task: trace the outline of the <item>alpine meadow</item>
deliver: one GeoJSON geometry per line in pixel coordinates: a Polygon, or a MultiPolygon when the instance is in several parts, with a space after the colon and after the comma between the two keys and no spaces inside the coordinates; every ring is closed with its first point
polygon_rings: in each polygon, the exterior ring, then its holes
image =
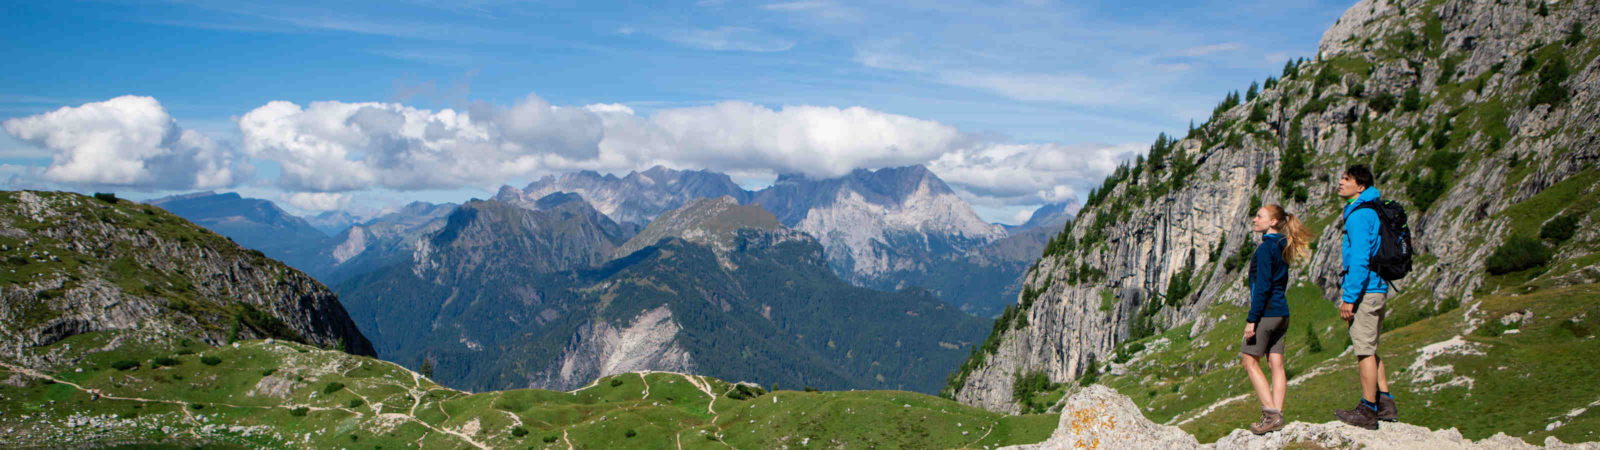
{"type": "Polygon", "coordinates": [[[827,448],[1600,449],[1600,46],[1600,2],[1563,0],[1389,0],[1098,5],[1068,2],[705,2],[679,5],[407,2],[398,4],[92,2],[18,5],[4,22],[18,68],[0,78],[0,288],[0,448],[827,448]]]}

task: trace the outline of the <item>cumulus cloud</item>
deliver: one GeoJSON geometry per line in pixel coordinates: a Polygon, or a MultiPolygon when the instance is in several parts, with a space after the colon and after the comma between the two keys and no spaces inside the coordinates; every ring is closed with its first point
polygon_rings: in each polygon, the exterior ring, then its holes
{"type": "Polygon", "coordinates": [[[50,151],[51,162],[41,174],[45,180],[69,185],[122,187],[136,189],[203,189],[232,186],[249,177],[253,170],[232,151],[197,132],[182,129],[157,100],[149,97],[123,96],[104,101],[62,108],[47,113],[3,121],[3,127],[10,135],[50,151]]]}
{"type": "Polygon", "coordinates": [[[966,190],[999,204],[1035,204],[1043,202],[1059,202],[1077,198],[1083,186],[1096,185],[1119,164],[1132,159],[1144,150],[1138,144],[1069,146],[1051,143],[1010,144],[1004,143],[989,143],[946,153],[928,163],[928,168],[957,188],[966,190]]]}
{"type": "Polygon", "coordinates": [[[604,130],[600,117],[583,108],[557,107],[532,94],[509,108],[479,103],[463,113],[448,108],[435,112],[393,103],[315,102],[304,108],[291,102],[275,101],[247,113],[238,120],[245,150],[251,157],[275,161],[283,168],[277,184],[291,191],[338,192],[378,186],[400,189],[452,188],[467,185],[479,185],[533,172],[544,168],[561,166],[560,161],[595,159],[604,130]]]}
{"type": "Polygon", "coordinates": [[[173,190],[234,186],[252,175],[246,159],[275,163],[281,200],[300,210],[319,211],[349,207],[352,192],[379,189],[402,191],[486,188],[579,169],[619,173],[659,165],[684,169],[710,169],[754,179],[788,172],[821,178],[842,176],[854,170],[924,164],[963,193],[992,206],[1034,204],[1071,199],[1139,150],[1141,146],[1077,146],[1009,142],[992,136],[969,134],[943,123],[858,107],[787,106],[775,108],[744,102],[659,110],[643,116],[623,103],[555,106],[533,94],[512,105],[473,104],[464,109],[421,109],[398,103],[324,101],[301,105],[284,101],[272,101],[237,118],[242,143],[236,148],[219,144],[194,131],[180,129],[153,98],[124,97],[4,122],[7,132],[54,153],[50,167],[0,172],[10,185],[123,186],[173,190]]]}
{"type": "Polygon", "coordinates": [[[579,107],[558,107],[532,95],[508,109],[480,103],[463,112],[448,109],[429,111],[393,103],[316,102],[306,107],[283,101],[271,102],[239,118],[245,152],[254,158],[276,161],[282,168],[277,184],[290,191],[339,192],[378,187],[407,190],[496,184],[508,180],[574,169],[627,170],[661,164],[673,167],[794,172],[823,177],[838,176],[858,168],[922,164],[970,141],[957,129],[936,122],[860,108],[794,106],[775,109],[743,102],[726,102],[708,106],[661,110],[646,118],[622,104],[596,104],[579,107]]]}
{"type": "Polygon", "coordinates": [[[346,194],[337,193],[303,192],[285,194],[280,198],[294,208],[308,211],[325,211],[339,209],[345,209],[349,204],[350,197],[346,194]]]}
{"type": "MultiPolygon", "coordinates": [[[[918,164],[931,160],[963,143],[964,137],[957,129],[936,122],[855,107],[847,108],[792,106],[776,110],[744,102],[726,102],[708,106],[658,111],[649,121],[668,138],[677,152],[673,158],[687,165],[720,169],[751,169],[762,168],[820,176],[839,176],[857,168],[918,164]]],[[[616,144],[629,145],[625,140],[616,144]]]]}

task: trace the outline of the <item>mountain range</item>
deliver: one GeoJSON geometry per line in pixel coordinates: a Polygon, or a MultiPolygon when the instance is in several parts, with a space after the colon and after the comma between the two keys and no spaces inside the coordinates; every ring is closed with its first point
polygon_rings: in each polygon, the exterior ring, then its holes
{"type": "Polygon", "coordinates": [[[556,193],[521,206],[491,199],[466,203],[450,214],[447,225],[425,238],[412,260],[348,280],[337,287],[356,322],[371,335],[379,351],[404,365],[433,367],[432,374],[447,385],[474,390],[519,387],[571,389],[600,376],[634,370],[690,371],[734,379],[825,388],[890,388],[935,392],[943,377],[926,367],[954,366],[987,327],[986,322],[950,307],[925,291],[882,292],[848,285],[829,272],[820,244],[808,235],[782,226],[770,212],[726,198],[698,200],[663,215],[642,232],[630,232],[573,194],[556,193]]]}

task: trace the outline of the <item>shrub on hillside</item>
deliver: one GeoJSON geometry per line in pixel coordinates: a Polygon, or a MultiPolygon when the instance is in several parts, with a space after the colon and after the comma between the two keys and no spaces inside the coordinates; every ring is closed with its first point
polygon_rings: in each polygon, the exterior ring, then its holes
{"type": "Polygon", "coordinates": [[[758,397],[767,393],[759,387],[754,387],[744,384],[738,384],[735,388],[726,394],[727,397],[736,400],[745,400],[758,397]]]}
{"type": "Polygon", "coordinates": [[[1305,328],[1306,339],[1311,353],[1322,353],[1323,348],[1319,338],[1310,324],[1307,324],[1305,328]]]}
{"type": "Polygon", "coordinates": [[[97,199],[109,203],[117,203],[117,198],[114,193],[109,193],[97,192],[92,195],[97,199]]]}
{"type": "Polygon", "coordinates": [[[140,363],[136,361],[132,360],[119,360],[112,363],[111,366],[115,369],[124,371],[134,369],[139,367],[140,363]]]}
{"type": "Polygon", "coordinates": [[[289,415],[296,417],[303,417],[307,415],[309,411],[309,407],[299,407],[291,410],[289,415]]]}
{"type": "Polygon", "coordinates": [[[1552,255],[1552,251],[1537,239],[1522,235],[1514,235],[1509,238],[1494,251],[1486,262],[1486,269],[1490,274],[1498,275],[1520,271],[1541,266],[1547,263],[1552,255]]]}
{"type": "Polygon", "coordinates": [[[1553,241],[1559,244],[1567,240],[1571,239],[1574,235],[1581,217],[1576,214],[1568,214],[1556,218],[1543,225],[1540,232],[1540,238],[1553,241]]]}
{"type": "Polygon", "coordinates": [[[1565,58],[1559,56],[1540,68],[1538,86],[1530,96],[1529,107],[1545,104],[1556,106],[1565,103],[1570,96],[1569,91],[1562,85],[1570,75],[1571,70],[1565,58]]]}
{"type": "Polygon", "coordinates": [[[169,357],[157,357],[152,362],[152,367],[157,368],[171,366],[175,366],[181,364],[181,360],[169,357]]]}
{"type": "Polygon", "coordinates": [[[1369,107],[1381,115],[1385,114],[1394,109],[1397,105],[1398,101],[1394,95],[1387,92],[1380,92],[1374,96],[1368,103],[1369,107]]]}
{"type": "Polygon", "coordinates": [[[1013,379],[1012,397],[1013,401],[1026,407],[1034,394],[1052,389],[1053,385],[1045,372],[1041,370],[1025,374],[1021,372],[1015,373],[1013,379]]]}
{"type": "Polygon", "coordinates": [[[526,436],[529,432],[524,428],[520,426],[515,426],[509,431],[513,436],[520,438],[526,436]]]}
{"type": "Polygon", "coordinates": [[[208,366],[215,366],[221,363],[222,359],[219,357],[213,356],[203,356],[200,360],[202,363],[208,366]]]}
{"type": "Polygon", "coordinates": [[[345,384],[338,382],[328,382],[322,390],[322,394],[331,394],[345,388],[345,384]]]}
{"type": "Polygon", "coordinates": [[[1419,111],[1422,107],[1422,102],[1420,92],[1415,86],[1405,91],[1400,105],[1403,111],[1408,112],[1412,112],[1419,111]]]}

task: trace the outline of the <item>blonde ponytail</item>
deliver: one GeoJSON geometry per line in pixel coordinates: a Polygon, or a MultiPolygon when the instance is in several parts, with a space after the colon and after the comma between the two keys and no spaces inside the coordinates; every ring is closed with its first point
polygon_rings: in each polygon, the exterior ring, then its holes
{"type": "Polygon", "coordinates": [[[1269,215],[1278,222],[1278,229],[1286,237],[1287,243],[1283,250],[1283,256],[1286,261],[1292,264],[1304,260],[1310,256],[1309,246],[1312,235],[1302,222],[1292,214],[1287,213],[1282,207],[1276,204],[1270,204],[1263,207],[1269,211],[1269,215]]]}

